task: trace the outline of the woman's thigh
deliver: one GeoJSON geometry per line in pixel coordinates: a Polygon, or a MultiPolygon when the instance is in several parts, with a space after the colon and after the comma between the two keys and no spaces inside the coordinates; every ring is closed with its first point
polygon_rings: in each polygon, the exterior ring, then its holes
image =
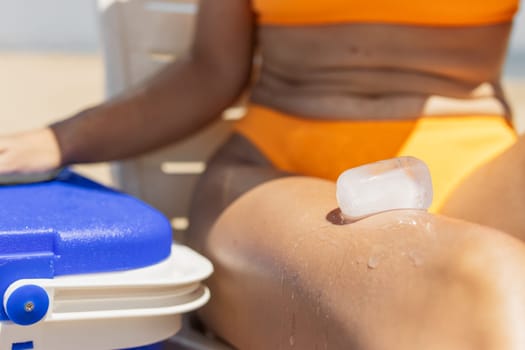
{"type": "Polygon", "coordinates": [[[197,195],[192,215],[194,226],[188,242],[213,260],[216,270],[209,282],[214,297],[201,313],[203,321],[217,334],[241,349],[272,349],[292,347],[303,349],[329,348],[392,349],[392,344],[401,349],[512,349],[520,342],[525,320],[525,249],[521,242],[499,231],[418,211],[394,211],[374,216],[349,225],[335,225],[325,218],[336,207],[334,183],[306,177],[275,178],[282,175],[261,164],[245,162],[242,166],[216,160],[197,195]]]}
{"type": "Polygon", "coordinates": [[[190,211],[190,227],[188,235],[188,243],[200,251],[200,244],[204,241],[212,226],[224,210],[236,199],[258,185],[271,180],[286,176],[287,174],[274,168],[270,162],[246,139],[240,135],[234,133],[209,161],[207,168],[196,187],[190,211]]]}
{"type": "Polygon", "coordinates": [[[450,196],[440,212],[446,215],[496,228],[509,233],[525,241],[525,190],[525,135],[521,135],[514,145],[499,156],[476,170],[461,183],[450,196]]]}

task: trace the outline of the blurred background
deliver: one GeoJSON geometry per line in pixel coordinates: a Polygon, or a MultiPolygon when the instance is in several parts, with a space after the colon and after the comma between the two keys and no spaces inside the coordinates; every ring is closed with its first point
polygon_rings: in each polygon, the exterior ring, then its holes
{"type": "MultiPolygon", "coordinates": [[[[44,125],[72,114],[88,106],[98,103],[104,97],[103,67],[100,51],[96,6],[96,0],[0,0],[0,134],[44,125]]],[[[525,16],[522,10],[516,21],[508,59],[505,69],[505,84],[507,93],[513,107],[517,125],[520,130],[525,131],[525,16]]],[[[80,166],[79,170],[107,184],[111,184],[109,169],[105,163],[86,166],[80,166]]]]}
{"type": "MultiPolygon", "coordinates": [[[[104,74],[99,42],[96,6],[96,0],[0,0],[0,134],[45,125],[68,116],[88,106],[100,102],[104,96],[104,74]]],[[[78,170],[107,184],[111,184],[109,168],[105,163],[87,166],[81,166],[78,170]]]]}

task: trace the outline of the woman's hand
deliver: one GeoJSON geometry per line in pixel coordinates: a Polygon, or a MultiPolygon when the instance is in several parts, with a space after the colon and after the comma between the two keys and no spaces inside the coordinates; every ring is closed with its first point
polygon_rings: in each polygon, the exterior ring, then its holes
{"type": "Polygon", "coordinates": [[[11,135],[0,136],[0,175],[11,174],[26,174],[46,172],[58,168],[61,164],[60,148],[53,132],[48,128],[42,128],[11,135]]]}

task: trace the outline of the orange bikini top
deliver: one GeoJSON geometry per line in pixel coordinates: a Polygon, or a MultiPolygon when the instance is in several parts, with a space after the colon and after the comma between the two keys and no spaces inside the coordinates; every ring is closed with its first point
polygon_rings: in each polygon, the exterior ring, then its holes
{"type": "Polygon", "coordinates": [[[419,0],[252,0],[255,10],[259,17],[260,23],[265,24],[291,25],[312,24],[329,24],[355,22],[362,23],[392,23],[422,25],[453,26],[483,25],[511,21],[518,8],[518,0],[435,0],[431,1],[419,0]]]}

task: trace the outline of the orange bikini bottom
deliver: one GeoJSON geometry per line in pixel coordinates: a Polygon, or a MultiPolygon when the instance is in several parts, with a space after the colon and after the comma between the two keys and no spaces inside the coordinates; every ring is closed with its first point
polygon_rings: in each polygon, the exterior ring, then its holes
{"type": "Polygon", "coordinates": [[[341,172],[349,168],[383,159],[406,155],[414,156],[425,161],[431,171],[434,189],[434,201],[430,211],[437,211],[441,206],[448,195],[461,180],[476,168],[498,155],[516,141],[516,134],[503,116],[457,116],[423,117],[416,120],[380,121],[343,121],[306,119],[284,114],[261,106],[251,105],[246,116],[235,124],[235,130],[248,139],[271,161],[276,168],[289,172],[333,180],[337,179],[341,172]]]}

